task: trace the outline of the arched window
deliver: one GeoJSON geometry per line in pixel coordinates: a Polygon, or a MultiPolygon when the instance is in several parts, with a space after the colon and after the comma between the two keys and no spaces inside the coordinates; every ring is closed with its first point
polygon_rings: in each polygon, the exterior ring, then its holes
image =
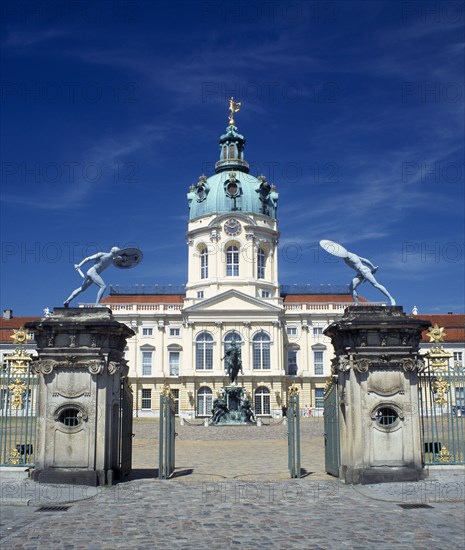
{"type": "Polygon", "coordinates": [[[212,335],[204,331],[199,334],[196,338],[196,370],[213,370],[213,339],[212,335]]]}
{"type": "Polygon", "coordinates": [[[242,339],[241,334],[235,331],[230,331],[225,335],[224,340],[224,351],[223,356],[224,356],[230,347],[234,340],[240,349],[240,347],[242,343],[242,339]]]}
{"type": "Polygon", "coordinates": [[[234,245],[230,245],[226,250],[226,276],[239,276],[239,248],[234,245]]]}
{"type": "Polygon", "coordinates": [[[256,389],[255,394],[255,415],[270,415],[270,389],[264,386],[261,386],[256,389]]]}
{"type": "Polygon", "coordinates": [[[212,391],[208,386],[204,386],[198,389],[197,396],[197,416],[211,416],[212,404],[212,391]]]}
{"type": "Polygon", "coordinates": [[[253,369],[262,370],[267,369],[265,370],[270,370],[270,337],[265,332],[261,331],[253,337],[253,369]]]}
{"type": "Polygon", "coordinates": [[[200,275],[201,279],[205,279],[208,278],[208,248],[205,246],[203,246],[200,251],[200,275]]]}
{"type": "Polygon", "coordinates": [[[257,260],[257,278],[260,279],[264,279],[265,277],[266,257],[266,253],[264,249],[260,247],[259,249],[258,247],[257,260]]]}

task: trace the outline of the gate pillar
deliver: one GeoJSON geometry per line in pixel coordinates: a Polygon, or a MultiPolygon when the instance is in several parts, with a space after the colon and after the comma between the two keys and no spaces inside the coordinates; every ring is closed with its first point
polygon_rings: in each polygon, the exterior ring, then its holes
{"type": "Polygon", "coordinates": [[[422,473],[422,457],[420,435],[420,421],[418,407],[418,371],[424,367],[418,353],[421,334],[429,325],[428,321],[407,317],[400,306],[351,306],[346,309],[342,318],[329,326],[323,333],[331,338],[335,353],[332,369],[337,385],[338,395],[334,402],[338,408],[340,453],[338,475],[346,483],[363,484],[393,481],[408,481],[421,479],[422,473]]]}
{"type": "Polygon", "coordinates": [[[121,460],[129,454],[122,449],[131,445],[130,435],[131,431],[122,427],[123,418],[128,422],[127,414],[123,414],[125,385],[128,369],[124,356],[125,340],[134,334],[132,330],[114,319],[110,310],[104,307],[94,308],[56,308],[53,315],[25,325],[35,333],[38,357],[32,366],[39,376],[37,425],[37,444],[35,466],[32,476],[37,482],[95,485],[112,484],[114,478],[122,475],[124,470],[128,470],[127,460],[121,460]]]}
{"type": "Polygon", "coordinates": [[[175,402],[169,385],[166,385],[160,395],[160,408],[159,431],[159,479],[169,479],[173,473],[175,469],[175,402]]]}

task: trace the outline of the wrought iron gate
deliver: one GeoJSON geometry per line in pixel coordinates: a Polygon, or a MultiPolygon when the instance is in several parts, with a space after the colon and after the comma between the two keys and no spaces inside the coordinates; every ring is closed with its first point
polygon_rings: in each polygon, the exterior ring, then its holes
{"type": "Polygon", "coordinates": [[[325,448],[325,468],[326,472],[335,476],[339,477],[340,455],[339,432],[339,408],[337,388],[337,384],[333,383],[325,390],[324,401],[324,426],[325,448]]]}
{"type": "Polygon", "coordinates": [[[160,410],[159,433],[159,479],[168,479],[174,471],[175,467],[175,399],[168,385],[164,389],[160,396],[160,410]]]}
{"type": "Polygon", "coordinates": [[[463,363],[459,360],[455,363],[451,361],[452,355],[446,352],[440,343],[442,339],[441,330],[436,326],[429,329],[433,338],[437,337],[435,342],[426,356],[426,367],[419,375],[419,407],[421,426],[423,457],[425,465],[442,464],[465,464],[465,371],[463,363]]]}
{"type": "Polygon", "coordinates": [[[287,411],[288,429],[288,465],[291,478],[301,478],[300,443],[300,416],[299,397],[297,387],[291,386],[289,393],[289,402],[287,411]]]}
{"type": "Polygon", "coordinates": [[[0,466],[34,466],[34,452],[36,445],[36,418],[38,375],[33,372],[31,366],[32,358],[22,345],[28,338],[27,332],[22,329],[18,329],[13,337],[18,346],[12,354],[5,357],[6,365],[0,372],[0,403],[1,407],[0,416],[0,466]]]}

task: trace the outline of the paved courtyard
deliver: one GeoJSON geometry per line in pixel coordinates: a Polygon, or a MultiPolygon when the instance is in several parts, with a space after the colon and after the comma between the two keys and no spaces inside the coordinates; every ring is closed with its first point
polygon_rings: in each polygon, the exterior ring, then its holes
{"type": "Polygon", "coordinates": [[[1,481],[1,526],[2,548],[21,549],[169,549],[173,548],[199,549],[211,547],[228,548],[316,549],[417,548],[457,549],[465,547],[465,472],[462,468],[434,470],[426,480],[416,483],[397,483],[367,486],[346,486],[324,472],[324,446],[322,420],[309,418],[302,421],[302,463],[304,478],[292,481],[287,471],[287,427],[281,424],[257,427],[229,427],[177,426],[176,457],[177,468],[173,480],[157,481],[158,442],[157,424],[153,420],[140,419],[135,422],[133,471],[128,481],[112,487],[97,488],[60,485],[39,485],[29,481],[1,481]],[[69,505],[62,511],[40,511],[41,505],[69,505]]]}

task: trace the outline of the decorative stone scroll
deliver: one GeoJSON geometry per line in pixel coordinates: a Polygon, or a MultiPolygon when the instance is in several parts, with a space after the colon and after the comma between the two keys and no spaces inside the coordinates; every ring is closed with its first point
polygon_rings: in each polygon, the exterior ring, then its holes
{"type": "Polygon", "coordinates": [[[421,359],[417,357],[418,358],[404,358],[400,360],[400,363],[402,367],[405,372],[411,372],[417,370],[418,372],[422,372],[424,370],[425,366],[425,362],[421,359]]]}
{"type": "Polygon", "coordinates": [[[102,361],[98,360],[91,360],[84,363],[83,362],[83,366],[86,365],[88,369],[89,372],[94,375],[98,375],[102,373],[104,369],[104,365],[102,361]]]}
{"type": "Polygon", "coordinates": [[[366,373],[372,365],[372,363],[369,359],[365,358],[359,358],[353,361],[353,366],[355,371],[361,373],[366,373]]]}

